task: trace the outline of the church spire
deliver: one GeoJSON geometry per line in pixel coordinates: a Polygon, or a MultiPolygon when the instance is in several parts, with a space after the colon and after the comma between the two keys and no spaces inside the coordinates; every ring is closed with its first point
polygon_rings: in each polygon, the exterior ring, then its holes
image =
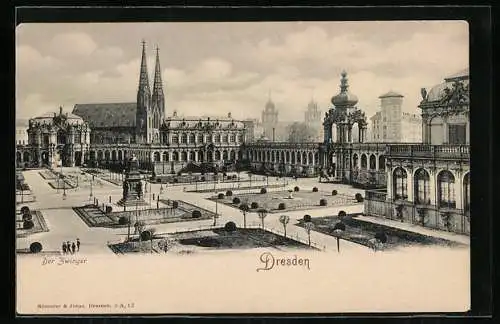
{"type": "Polygon", "coordinates": [[[138,91],[140,92],[144,92],[149,95],[150,94],[149,81],[147,65],[146,54],[146,43],[143,39],[142,42],[142,54],[140,72],[139,88],[138,91]]]}
{"type": "Polygon", "coordinates": [[[164,97],[163,96],[163,88],[161,75],[161,71],[159,55],[159,49],[157,46],[156,51],[155,74],[154,77],[153,93],[153,97],[158,96],[164,97]]]}

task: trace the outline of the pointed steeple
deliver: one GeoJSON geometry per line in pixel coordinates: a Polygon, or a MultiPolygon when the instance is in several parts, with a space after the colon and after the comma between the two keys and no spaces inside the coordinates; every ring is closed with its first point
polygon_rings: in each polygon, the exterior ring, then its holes
{"type": "Polygon", "coordinates": [[[138,91],[141,92],[145,92],[146,94],[150,94],[149,81],[147,65],[146,54],[146,44],[144,40],[142,42],[142,54],[140,72],[139,88],[138,91]]]}
{"type": "Polygon", "coordinates": [[[161,70],[159,54],[159,49],[157,45],[156,50],[156,56],[155,69],[153,89],[152,100],[153,106],[157,108],[160,113],[160,118],[164,118],[165,114],[164,109],[165,111],[165,102],[163,88],[163,84],[161,74],[161,70]]]}

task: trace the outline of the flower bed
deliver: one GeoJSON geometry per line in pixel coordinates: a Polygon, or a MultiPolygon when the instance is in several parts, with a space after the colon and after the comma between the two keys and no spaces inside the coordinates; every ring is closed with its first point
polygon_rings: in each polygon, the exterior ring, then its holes
{"type": "MultiPolygon", "coordinates": [[[[246,203],[250,205],[255,202],[259,206],[265,206],[271,212],[280,212],[288,210],[299,210],[315,208],[320,208],[336,206],[344,206],[356,204],[358,203],[352,195],[338,194],[334,196],[327,192],[297,191],[292,193],[292,199],[289,198],[291,192],[287,191],[277,191],[271,192],[269,191],[263,194],[259,192],[253,193],[241,193],[235,192],[232,197],[226,197],[223,199],[218,199],[218,201],[227,205],[237,208],[240,203],[246,203]],[[239,198],[239,203],[234,203],[234,198],[239,198]],[[320,201],[324,201],[322,205],[320,201]]],[[[217,196],[208,198],[210,200],[214,200],[217,196]]]]}
{"type": "MultiPolygon", "coordinates": [[[[344,216],[342,221],[347,229],[339,235],[342,238],[365,246],[372,247],[370,241],[374,238],[376,234],[382,232],[387,235],[387,241],[384,245],[384,249],[391,249],[404,246],[419,245],[442,245],[455,247],[456,246],[466,246],[462,244],[413,232],[407,231],[384,225],[372,223],[356,219],[357,214],[353,214],[344,216]]],[[[329,216],[327,217],[312,218],[311,221],[315,225],[314,230],[331,236],[336,236],[333,231],[335,224],[341,221],[337,216],[329,216]]],[[[305,221],[299,220],[298,226],[304,227],[305,221]]]]}
{"type": "Polygon", "coordinates": [[[29,229],[24,229],[23,224],[22,215],[18,214],[16,218],[16,237],[20,238],[37,233],[50,231],[41,212],[32,210],[30,212],[32,216],[31,220],[34,226],[29,229]]]}
{"type": "Polygon", "coordinates": [[[38,173],[42,176],[42,178],[46,180],[50,180],[57,179],[57,175],[55,173],[50,170],[43,170],[38,173]]]}

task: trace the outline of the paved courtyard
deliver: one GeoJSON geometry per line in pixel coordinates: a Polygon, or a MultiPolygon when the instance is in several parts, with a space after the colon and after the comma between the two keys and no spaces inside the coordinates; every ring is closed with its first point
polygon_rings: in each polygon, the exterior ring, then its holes
{"type": "MultiPolygon", "coordinates": [[[[128,234],[128,228],[109,228],[89,227],[71,208],[88,204],[95,198],[102,202],[109,203],[109,196],[113,204],[121,198],[122,187],[104,180],[97,184],[92,186],[92,197],[90,197],[91,188],[87,179],[83,175],[79,187],[65,191],[67,197],[63,200],[63,191],[52,188],[48,185],[49,179],[45,179],[40,175],[39,170],[31,170],[23,172],[27,183],[37,197],[36,202],[26,204],[32,210],[37,210],[42,213],[49,231],[31,235],[17,240],[17,249],[26,249],[30,243],[37,241],[43,244],[43,251],[59,253],[63,241],[75,241],[78,237],[82,244],[80,253],[104,254],[115,257],[108,244],[122,242],[128,234]]],[[[151,199],[151,206],[156,208],[156,202],[151,198],[154,193],[156,200],[162,186],[161,199],[181,200],[211,211],[216,211],[220,215],[216,220],[216,226],[222,226],[229,221],[235,222],[238,227],[243,227],[243,215],[238,209],[207,199],[213,196],[214,192],[205,193],[189,192],[194,188],[194,184],[183,186],[167,186],[159,184],[147,184],[146,202],[151,199]]],[[[287,215],[291,218],[287,228],[287,235],[303,243],[308,241],[308,235],[304,228],[296,226],[306,213],[314,217],[322,217],[330,215],[337,215],[341,209],[349,213],[362,213],[364,204],[329,206],[307,210],[289,211],[268,214],[264,221],[265,228],[277,233],[284,230],[278,218],[282,215],[287,215]]],[[[317,178],[295,179],[286,179],[291,187],[299,186],[301,191],[311,192],[313,187],[318,187],[319,191],[331,193],[333,189],[337,190],[339,195],[354,197],[360,190],[346,185],[318,183],[317,178]]],[[[206,219],[197,221],[160,224],[155,224],[156,233],[171,233],[213,227],[214,219],[206,219]]],[[[315,247],[328,251],[336,251],[336,238],[316,231],[311,231],[311,241],[315,247]]],[[[365,246],[348,241],[342,241],[342,252],[354,251],[364,254],[373,252],[365,246]]],[[[246,218],[246,225],[255,227],[260,225],[261,221],[256,213],[247,213],[246,218]]],[[[80,170],[76,168],[64,168],[62,172],[80,174],[80,170]]],[[[228,183],[215,183],[215,190],[225,188],[228,183]]],[[[450,234],[434,231],[436,236],[447,235],[446,239],[450,239],[450,234]]],[[[464,236],[457,236],[457,240],[465,242],[464,236]]],[[[240,177],[244,179],[247,175],[241,172],[240,177]]],[[[389,225],[400,226],[395,221],[389,225]]],[[[98,176],[95,181],[100,181],[98,176]]],[[[416,232],[419,228],[413,228],[416,232]]]]}

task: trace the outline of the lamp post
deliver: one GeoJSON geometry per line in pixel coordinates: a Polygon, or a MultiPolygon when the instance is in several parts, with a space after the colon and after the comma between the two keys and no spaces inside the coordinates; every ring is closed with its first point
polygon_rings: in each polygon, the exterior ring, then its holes
{"type": "Polygon", "coordinates": [[[89,200],[90,202],[93,196],[93,177],[94,179],[93,175],[92,178],[90,182],[90,191],[89,200]]]}
{"type": "Polygon", "coordinates": [[[340,222],[336,223],[333,229],[333,232],[336,234],[337,246],[338,253],[340,253],[340,238],[339,238],[342,232],[343,233],[345,231],[346,227],[344,223],[343,222],[340,222]]]}

